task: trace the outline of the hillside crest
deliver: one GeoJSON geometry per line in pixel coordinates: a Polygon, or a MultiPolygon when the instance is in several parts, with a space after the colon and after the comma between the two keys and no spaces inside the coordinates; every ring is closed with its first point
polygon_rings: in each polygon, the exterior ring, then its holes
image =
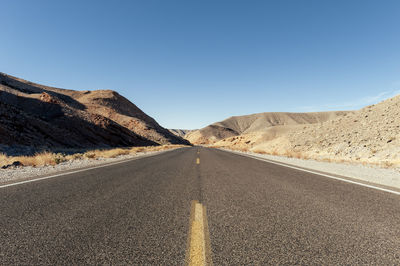
{"type": "Polygon", "coordinates": [[[32,152],[39,149],[78,148],[91,148],[123,146],[141,146],[165,144],[189,144],[187,141],[163,128],[157,122],[128,100],[117,92],[111,90],[77,91],[45,86],[8,75],[0,72],[0,152],[11,152],[18,153],[18,150],[32,152]]]}

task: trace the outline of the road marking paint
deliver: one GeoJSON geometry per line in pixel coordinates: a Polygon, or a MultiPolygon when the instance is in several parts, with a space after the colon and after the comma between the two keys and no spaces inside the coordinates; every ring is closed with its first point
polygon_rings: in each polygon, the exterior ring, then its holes
{"type": "Polygon", "coordinates": [[[97,166],[77,170],[65,173],[56,174],[44,177],[27,180],[22,181],[3,185],[0,185],[0,189],[2,188],[14,186],[37,181],[48,179],[65,175],[69,175],[72,174],[86,171],[109,166],[115,165],[132,161],[157,155],[167,152],[172,151],[174,150],[166,150],[168,151],[163,151],[152,154],[140,156],[140,157],[115,162],[97,166]]]}
{"type": "Polygon", "coordinates": [[[212,265],[211,255],[211,251],[209,238],[207,218],[206,213],[206,208],[202,204],[197,201],[192,201],[191,213],[189,227],[190,225],[189,232],[188,243],[186,259],[186,265],[193,266],[197,266],[212,265]]]}
{"type": "MultiPolygon", "coordinates": [[[[260,158],[256,156],[248,155],[232,151],[228,151],[236,154],[266,162],[298,170],[326,177],[337,180],[354,184],[374,189],[398,195],[400,195],[400,192],[398,191],[388,189],[371,185],[355,181],[326,174],[320,173],[315,171],[309,170],[294,166],[278,162],[263,158],[260,158]]],[[[226,151],[228,150],[224,150],[222,151],[226,151]]]]}
{"type": "Polygon", "coordinates": [[[200,158],[197,158],[196,163],[196,164],[200,164],[200,158]]]}

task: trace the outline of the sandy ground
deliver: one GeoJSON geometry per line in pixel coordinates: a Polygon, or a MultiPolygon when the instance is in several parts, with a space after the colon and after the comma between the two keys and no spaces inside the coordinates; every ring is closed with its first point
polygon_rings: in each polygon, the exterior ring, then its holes
{"type": "MultiPolygon", "coordinates": [[[[312,160],[308,160],[279,156],[267,155],[250,152],[245,152],[235,151],[233,152],[245,154],[276,161],[300,167],[319,171],[331,174],[339,175],[356,179],[373,183],[396,188],[400,189],[400,172],[393,169],[379,168],[379,167],[350,164],[346,163],[337,163],[323,162],[312,160]]],[[[232,151],[230,150],[221,148],[221,150],[232,151]]]]}
{"type": "MultiPolygon", "coordinates": [[[[150,151],[152,152],[142,152],[135,154],[123,155],[113,158],[84,159],[69,161],[58,164],[54,166],[45,166],[35,167],[29,166],[7,169],[0,169],[0,184],[5,183],[12,181],[17,181],[23,179],[42,176],[52,174],[58,173],[64,171],[95,166],[110,163],[126,160],[128,159],[144,157],[151,155],[155,155],[166,151],[150,151]]],[[[174,149],[169,149],[169,151],[174,149]]]]}

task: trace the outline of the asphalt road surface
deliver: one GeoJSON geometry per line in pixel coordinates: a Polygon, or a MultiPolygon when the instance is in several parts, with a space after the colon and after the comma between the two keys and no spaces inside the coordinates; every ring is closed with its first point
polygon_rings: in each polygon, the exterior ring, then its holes
{"type": "Polygon", "coordinates": [[[206,206],[212,260],[214,265],[317,264],[366,264],[391,265],[400,264],[400,196],[386,192],[352,184],[214,149],[191,147],[167,152],[154,156],[81,172],[8,187],[0,188],[0,264],[100,264],[183,265],[188,247],[189,218],[193,199],[206,206]]]}

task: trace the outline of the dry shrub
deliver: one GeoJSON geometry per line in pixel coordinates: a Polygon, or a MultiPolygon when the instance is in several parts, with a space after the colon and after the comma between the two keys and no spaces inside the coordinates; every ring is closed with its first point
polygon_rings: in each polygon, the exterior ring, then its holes
{"type": "MultiPolygon", "coordinates": [[[[145,148],[143,147],[139,147],[135,149],[135,152],[139,153],[137,152],[142,152],[146,150],[145,148]]],[[[146,149],[149,150],[150,150],[150,148],[146,149]]]]}
{"type": "Polygon", "coordinates": [[[113,158],[117,157],[121,155],[125,155],[130,154],[130,150],[129,149],[115,148],[117,149],[103,150],[100,151],[98,150],[94,152],[96,158],[102,157],[103,158],[113,158]]]}
{"type": "Polygon", "coordinates": [[[261,150],[257,149],[253,151],[256,153],[261,154],[268,154],[265,150],[261,150]]]}
{"type": "Polygon", "coordinates": [[[113,158],[124,155],[134,154],[142,152],[160,151],[169,149],[182,147],[186,147],[186,145],[162,145],[158,146],[147,146],[143,147],[121,148],[117,148],[105,150],[97,150],[86,152],[83,156],[90,159],[99,158],[113,158]]]}
{"type": "Polygon", "coordinates": [[[77,153],[69,155],[65,155],[60,153],[55,153],[47,152],[37,153],[32,156],[8,156],[0,152],[0,166],[5,165],[11,164],[17,161],[21,162],[25,166],[32,166],[55,165],[67,161],[68,161],[86,158],[88,159],[103,158],[114,158],[121,155],[135,154],[135,153],[147,151],[159,151],[166,150],[174,148],[187,147],[186,145],[163,145],[159,146],[138,147],[128,148],[118,148],[106,150],[96,150],[90,151],[83,153],[77,153]]]}
{"type": "Polygon", "coordinates": [[[83,154],[81,153],[76,153],[72,155],[71,156],[70,158],[69,156],[67,157],[73,160],[78,160],[83,158],[83,154]]]}
{"type": "Polygon", "coordinates": [[[206,147],[211,148],[228,148],[229,150],[229,147],[225,145],[210,145],[206,147]]]}
{"type": "Polygon", "coordinates": [[[84,157],[88,159],[92,159],[96,158],[96,151],[92,151],[84,153],[84,157]]]}
{"type": "MultiPolygon", "coordinates": [[[[335,161],[339,163],[344,163],[349,162],[343,158],[340,158],[335,161]]],[[[362,164],[364,165],[369,164],[365,161],[363,161],[362,164]]]]}
{"type": "Polygon", "coordinates": [[[287,157],[294,158],[301,158],[301,154],[300,152],[290,151],[292,150],[288,150],[286,151],[281,155],[283,155],[287,157]]]}
{"type": "Polygon", "coordinates": [[[44,153],[40,153],[33,155],[35,156],[24,156],[19,158],[21,159],[16,159],[19,161],[24,165],[38,166],[47,165],[55,165],[56,163],[55,158],[55,154],[48,152],[42,152],[44,153]]]}
{"type": "Polygon", "coordinates": [[[271,153],[271,155],[277,156],[281,155],[275,148],[271,153]]]}
{"type": "Polygon", "coordinates": [[[0,153],[0,165],[7,164],[8,160],[8,156],[3,153],[0,153]]]}
{"type": "Polygon", "coordinates": [[[50,165],[54,165],[58,163],[61,159],[62,155],[52,153],[48,152],[44,152],[40,153],[37,153],[32,156],[8,156],[4,154],[1,154],[0,157],[1,164],[4,165],[12,164],[14,162],[18,161],[24,165],[25,166],[37,166],[50,165]]]}
{"type": "Polygon", "coordinates": [[[394,165],[394,163],[390,161],[383,161],[382,164],[383,167],[388,168],[395,166],[394,165]]]}
{"type": "Polygon", "coordinates": [[[333,159],[325,157],[324,157],[320,159],[320,161],[325,162],[333,162],[333,159]]]}
{"type": "Polygon", "coordinates": [[[305,159],[310,159],[310,156],[305,153],[304,153],[300,151],[287,150],[281,153],[276,152],[278,151],[273,151],[273,153],[271,154],[276,155],[285,156],[290,158],[305,159]]]}
{"type": "Polygon", "coordinates": [[[67,157],[66,159],[65,155],[59,153],[57,154],[53,154],[54,156],[54,160],[55,164],[57,164],[67,161],[67,157]]]}

